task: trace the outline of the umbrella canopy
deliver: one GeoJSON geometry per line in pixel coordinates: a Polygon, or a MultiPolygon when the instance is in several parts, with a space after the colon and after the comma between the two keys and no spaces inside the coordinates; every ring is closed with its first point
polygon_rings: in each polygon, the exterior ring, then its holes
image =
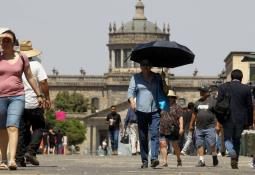
{"type": "Polygon", "coordinates": [[[140,63],[143,60],[147,60],[149,61],[151,66],[158,67],[165,67],[172,68],[184,65],[193,63],[195,55],[194,55],[190,49],[173,41],[155,41],[147,43],[139,44],[135,47],[131,53],[130,59],[133,61],[140,63]]]}
{"type": "Polygon", "coordinates": [[[242,60],[241,62],[255,62],[255,55],[247,55],[249,56],[245,56],[242,60]]]}

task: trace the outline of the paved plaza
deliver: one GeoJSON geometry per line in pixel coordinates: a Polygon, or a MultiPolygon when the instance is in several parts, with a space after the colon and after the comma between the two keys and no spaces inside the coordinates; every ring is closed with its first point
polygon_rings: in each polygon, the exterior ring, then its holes
{"type": "Polygon", "coordinates": [[[241,157],[240,159],[239,170],[232,170],[229,165],[229,158],[223,157],[219,157],[220,163],[219,167],[212,167],[212,161],[210,156],[206,156],[206,162],[207,166],[202,168],[196,168],[195,165],[197,162],[197,157],[193,156],[189,156],[183,157],[183,167],[176,167],[176,160],[174,156],[169,156],[169,167],[159,167],[155,169],[150,168],[146,169],[140,169],[141,162],[140,161],[140,156],[107,156],[103,157],[99,156],[75,155],[57,156],[59,155],[47,155],[38,157],[41,164],[38,168],[29,164],[28,167],[22,167],[15,171],[1,170],[0,174],[35,175],[102,175],[155,175],[159,174],[178,175],[222,175],[220,174],[229,175],[255,175],[255,169],[251,169],[248,164],[251,159],[247,157],[241,157]]]}

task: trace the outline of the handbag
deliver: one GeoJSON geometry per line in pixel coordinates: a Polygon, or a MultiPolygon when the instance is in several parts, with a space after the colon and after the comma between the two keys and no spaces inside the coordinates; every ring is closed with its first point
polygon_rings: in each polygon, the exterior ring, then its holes
{"type": "Polygon", "coordinates": [[[159,80],[157,90],[157,101],[160,109],[165,111],[169,111],[170,105],[169,107],[169,102],[168,97],[164,94],[163,89],[160,85],[161,84],[159,80]]]}
{"type": "Polygon", "coordinates": [[[129,144],[129,136],[125,131],[124,134],[121,138],[120,142],[124,144],[129,144]]]}
{"type": "Polygon", "coordinates": [[[222,100],[221,101],[217,101],[215,105],[212,109],[212,111],[215,115],[217,119],[219,122],[219,123],[223,124],[224,123],[229,119],[230,115],[230,103],[231,97],[228,91],[227,90],[229,89],[230,83],[228,82],[226,86],[226,92],[225,92],[222,100]]]}

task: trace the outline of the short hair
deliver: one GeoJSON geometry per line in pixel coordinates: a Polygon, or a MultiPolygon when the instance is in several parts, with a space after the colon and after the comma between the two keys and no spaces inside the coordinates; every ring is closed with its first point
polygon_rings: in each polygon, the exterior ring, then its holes
{"type": "Polygon", "coordinates": [[[188,105],[188,109],[191,109],[191,111],[194,107],[194,103],[193,102],[189,102],[188,105]]]}
{"type": "Polygon", "coordinates": [[[116,108],[116,105],[113,105],[109,108],[114,108],[112,107],[116,108]]]}
{"type": "Polygon", "coordinates": [[[236,69],[232,71],[231,74],[231,78],[232,80],[237,79],[237,80],[242,81],[243,75],[242,71],[238,69],[236,69]]]}

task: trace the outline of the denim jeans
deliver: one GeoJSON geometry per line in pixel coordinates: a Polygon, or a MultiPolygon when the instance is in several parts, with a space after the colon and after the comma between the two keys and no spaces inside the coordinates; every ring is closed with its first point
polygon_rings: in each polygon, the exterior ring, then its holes
{"type": "Polygon", "coordinates": [[[231,157],[238,156],[239,156],[240,148],[240,143],[241,135],[243,131],[243,125],[235,124],[231,122],[228,122],[223,124],[224,132],[224,138],[225,146],[228,152],[231,157]]]}
{"type": "Polygon", "coordinates": [[[140,146],[140,151],[141,155],[142,163],[148,163],[149,146],[148,145],[148,133],[150,133],[151,145],[151,160],[155,160],[158,159],[159,147],[159,130],[160,120],[160,116],[159,112],[149,113],[145,113],[137,111],[136,113],[138,120],[138,127],[140,146]]]}
{"type": "Polygon", "coordinates": [[[109,130],[109,137],[111,141],[112,152],[113,151],[117,151],[118,149],[118,143],[119,133],[119,129],[112,129],[114,130],[109,130]]]}
{"type": "Polygon", "coordinates": [[[18,128],[19,128],[19,124],[21,116],[22,116],[25,104],[25,97],[23,96],[11,96],[9,97],[0,97],[0,128],[3,129],[12,126],[18,128]]]}
{"type": "Polygon", "coordinates": [[[23,116],[21,118],[20,122],[19,135],[17,148],[16,159],[21,162],[24,158],[25,153],[27,152],[31,155],[35,156],[38,149],[40,145],[41,139],[42,141],[43,130],[45,127],[45,125],[44,112],[42,108],[37,108],[33,109],[25,109],[24,112],[23,116]],[[32,125],[33,134],[32,135],[30,129],[32,125]]]}

